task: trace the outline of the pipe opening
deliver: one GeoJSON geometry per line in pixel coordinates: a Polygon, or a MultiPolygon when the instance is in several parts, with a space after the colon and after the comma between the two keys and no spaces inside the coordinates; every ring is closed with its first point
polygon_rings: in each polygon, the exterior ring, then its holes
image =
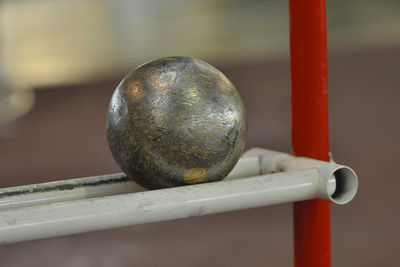
{"type": "Polygon", "coordinates": [[[336,188],[332,195],[331,194],[331,199],[334,203],[339,204],[345,204],[352,200],[357,192],[358,186],[358,182],[356,174],[350,168],[346,167],[342,167],[336,170],[332,173],[332,178],[334,177],[336,181],[336,188]]]}

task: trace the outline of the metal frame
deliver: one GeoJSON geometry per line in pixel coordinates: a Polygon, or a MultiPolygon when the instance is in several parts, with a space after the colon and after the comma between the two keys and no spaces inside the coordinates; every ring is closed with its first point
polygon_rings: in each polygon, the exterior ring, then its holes
{"type": "Polygon", "coordinates": [[[121,227],[203,215],[318,198],[337,204],[346,204],[354,197],[358,186],[357,178],[353,170],[346,166],[309,159],[296,157],[283,153],[262,149],[253,149],[250,156],[241,158],[233,170],[224,181],[157,190],[147,191],[122,174],[109,175],[8,188],[0,189],[0,243],[3,244],[121,227]]]}

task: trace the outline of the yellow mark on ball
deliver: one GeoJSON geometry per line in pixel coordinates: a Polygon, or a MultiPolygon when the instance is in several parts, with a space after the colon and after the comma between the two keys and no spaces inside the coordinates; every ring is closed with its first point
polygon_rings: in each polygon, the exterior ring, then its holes
{"type": "Polygon", "coordinates": [[[191,169],[190,169],[185,173],[184,178],[185,182],[190,183],[188,184],[193,184],[202,182],[206,177],[207,173],[206,169],[202,168],[193,168],[191,169]]]}

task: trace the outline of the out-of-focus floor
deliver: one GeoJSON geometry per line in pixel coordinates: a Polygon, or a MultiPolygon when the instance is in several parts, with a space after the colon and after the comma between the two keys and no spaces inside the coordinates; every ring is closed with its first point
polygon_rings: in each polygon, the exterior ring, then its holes
{"type": "MultiPolygon", "coordinates": [[[[398,190],[400,183],[397,172],[400,129],[398,105],[400,98],[400,79],[398,62],[400,58],[400,47],[388,49],[354,53],[331,55],[329,59],[329,78],[331,150],[336,161],[350,165],[357,171],[360,181],[359,193],[353,202],[345,206],[332,206],[332,244],[333,266],[400,266],[398,241],[400,220],[398,190]]],[[[291,205],[275,206],[134,227],[0,246],[0,266],[173,266],[292,266],[292,222],[291,205]]],[[[105,132],[105,114],[110,97],[119,80],[113,82],[70,88],[38,91],[36,103],[32,111],[17,121],[0,128],[0,186],[3,187],[68,178],[119,172],[108,149],[105,132]]],[[[255,62],[250,64],[220,67],[238,88],[247,108],[249,125],[248,147],[257,146],[290,152],[290,101],[289,62],[262,63],[255,62]]]]}

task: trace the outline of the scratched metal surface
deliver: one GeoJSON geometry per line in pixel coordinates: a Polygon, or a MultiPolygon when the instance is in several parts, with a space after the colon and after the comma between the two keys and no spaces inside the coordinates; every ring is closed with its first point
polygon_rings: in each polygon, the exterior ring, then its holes
{"type": "Polygon", "coordinates": [[[108,143],[115,159],[122,170],[130,177],[146,188],[161,188],[221,180],[230,172],[238,160],[245,146],[247,130],[245,107],[235,87],[222,73],[212,66],[200,60],[186,57],[169,57],[152,61],[142,65],[130,72],[119,85],[114,93],[108,110],[107,121],[108,143]]]}

